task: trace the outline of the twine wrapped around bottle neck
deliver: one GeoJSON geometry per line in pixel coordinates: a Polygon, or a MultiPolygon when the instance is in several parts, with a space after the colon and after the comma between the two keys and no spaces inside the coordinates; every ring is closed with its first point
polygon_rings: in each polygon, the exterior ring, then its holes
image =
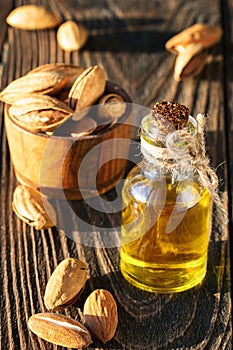
{"type": "Polygon", "coordinates": [[[169,172],[174,180],[178,178],[179,175],[188,171],[197,175],[200,184],[209,191],[212,200],[216,207],[217,215],[217,221],[221,224],[227,224],[228,220],[228,216],[218,192],[218,178],[214,170],[210,166],[210,162],[206,152],[204,131],[205,127],[205,116],[199,113],[196,118],[197,124],[197,132],[195,136],[193,135],[186,129],[177,130],[168,134],[166,138],[166,147],[164,148],[150,144],[141,136],[141,152],[148,162],[158,164],[164,172],[169,172]]]}

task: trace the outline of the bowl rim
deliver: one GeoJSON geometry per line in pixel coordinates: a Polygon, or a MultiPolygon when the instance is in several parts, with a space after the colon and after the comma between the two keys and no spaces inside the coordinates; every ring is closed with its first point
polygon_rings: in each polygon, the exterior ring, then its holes
{"type": "MultiPolygon", "coordinates": [[[[107,80],[105,90],[103,95],[105,94],[114,93],[118,93],[125,100],[123,101],[127,103],[127,107],[125,112],[123,116],[110,128],[103,129],[103,132],[99,132],[98,134],[92,134],[80,136],[80,137],[76,139],[72,136],[47,135],[46,133],[40,133],[42,132],[37,133],[24,129],[13,120],[8,111],[10,107],[10,105],[9,104],[5,104],[4,108],[4,112],[5,114],[14,126],[14,127],[18,129],[23,133],[32,135],[36,137],[39,137],[47,139],[51,139],[51,138],[55,139],[60,140],[60,139],[65,140],[80,141],[96,139],[100,138],[104,135],[108,135],[109,132],[111,132],[120,125],[122,125],[122,122],[126,120],[130,115],[132,111],[132,105],[131,107],[132,102],[131,98],[125,90],[117,84],[107,80]]],[[[67,122],[69,119],[68,117],[67,122]]]]}

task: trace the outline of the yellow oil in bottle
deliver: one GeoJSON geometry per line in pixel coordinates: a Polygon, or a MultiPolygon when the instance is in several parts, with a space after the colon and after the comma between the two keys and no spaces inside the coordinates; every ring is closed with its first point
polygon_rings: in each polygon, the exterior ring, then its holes
{"type": "Polygon", "coordinates": [[[122,217],[122,244],[120,252],[120,268],[125,278],[132,284],[140,288],[151,292],[166,293],[180,292],[191,288],[202,281],[206,273],[208,246],[208,238],[210,229],[211,213],[211,199],[208,191],[200,187],[194,177],[187,177],[172,183],[171,177],[163,176],[157,179],[151,179],[145,176],[139,165],[131,171],[126,180],[122,193],[123,204],[122,217]]]}

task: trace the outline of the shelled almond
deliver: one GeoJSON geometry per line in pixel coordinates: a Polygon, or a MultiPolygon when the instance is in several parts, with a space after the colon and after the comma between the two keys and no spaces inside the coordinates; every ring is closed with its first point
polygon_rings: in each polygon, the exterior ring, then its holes
{"type": "Polygon", "coordinates": [[[53,272],[46,286],[44,298],[45,305],[48,310],[57,310],[65,308],[72,305],[79,297],[83,290],[85,286],[87,278],[87,267],[85,263],[78,259],[72,258],[66,258],[59,264],[53,272]]]}
{"type": "Polygon", "coordinates": [[[94,336],[98,339],[104,343],[112,339],[116,331],[118,320],[117,306],[115,300],[110,292],[106,290],[102,289],[98,289],[93,291],[86,300],[84,306],[84,316],[87,327],[94,336]]]}
{"type": "Polygon", "coordinates": [[[66,347],[73,348],[85,348],[92,343],[91,335],[87,329],[79,322],[69,317],[63,315],[52,313],[39,313],[31,316],[28,321],[28,328],[34,333],[41,338],[45,340],[54,344],[66,347]]]}
{"type": "Polygon", "coordinates": [[[50,277],[46,286],[44,298],[45,305],[48,311],[32,315],[28,320],[28,328],[39,337],[54,344],[66,347],[79,348],[84,348],[88,346],[92,343],[92,336],[104,343],[110,341],[115,335],[118,324],[118,314],[116,301],[113,296],[108,290],[102,289],[95,289],[86,299],[83,308],[83,319],[82,323],[74,319],[51,311],[63,310],[71,306],[80,296],[85,286],[87,279],[87,265],[79,259],[70,257],[61,261],[55,269],[50,277]]]}

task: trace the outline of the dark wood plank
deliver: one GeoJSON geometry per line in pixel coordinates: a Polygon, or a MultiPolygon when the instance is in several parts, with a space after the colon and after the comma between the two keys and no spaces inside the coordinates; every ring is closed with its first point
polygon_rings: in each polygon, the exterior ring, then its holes
{"type": "MultiPolygon", "coordinates": [[[[228,174],[228,201],[229,223],[229,240],[231,256],[231,272],[233,268],[233,261],[232,257],[233,251],[233,238],[232,234],[233,230],[233,116],[233,109],[231,101],[233,94],[233,73],[231,67],[232,67],[233,51],[232,49],[233,45],[233,31],[232,27],[233,11],[233,1],[229,0],[222,3],[222,10],[224,21],[224,31],[225,33],[223,45],[224,51],[224,108],[225,112],[226,142],[226,151],[228,174]]],[[[231,294],[233,290],[233,285],[231,283],[231,294]]]]}
{"type": "MultiPolygon", "coordinates": [[[[10,158],[5,132],[3,128],[1,138],[1,185],[0,189],[1,207],[1,232],[0,245],[2,261],[1,266],[0,300],[3,336],[1,340],[2,349],[19,350],[38,350],[63,349],[41,340],[28,331],[26,323],[31,314],[44,311],[43,295],[47,281],[53,270],[62,259],[69,256],[78,257],[87,262],[89,269],[89,280],[79,303],[63,312],[78,319],[82,319],[82,307],[86,297],[94,288],[106,288],[112,292],[117,301],[119,313],[119,325],[115,338],[104,346],[97,341],[89,348],[120,349],[156,349],[160,350],[183,349],[227,350],[232,348],[231,298],[230,287],[229,241],[226,230],[218,229],[214,220],[210,242],[208,270],[207,275],[202,285],[186,292],[172,295],[156,295],[144,292],[129,285],[123,278],[119,270],[119,255],[117,247],[105,248],[97,248],[77,243],[83,236],[85,226],[80,225],[79,217],[71,216],[70,222],[61,225],[62,229],[35,230],[18,220],[11,210],[12,193],[16,185],[16,181],[10,158]],[[76,235],[76,240],[72,240],[72,230],[76,235]]],[[[103,65],[107,72],[109,79],[121,85],[131,96],[135,103],[151,108],[154,102],[163,99],[174,99],[189,106],[193,114],[208,113],[207,138],[210,157],[214,167],[230,158],[232,146],[228,133],[228,144],[225,143],[225,133],[229,130],[232,101],[232,80],[229,71],[231,55],[230,45],[226,53],[221,42],[210,50],[211,62],[196,79],[178,83],[173,80],[174,56],[164,50],[164,44],[169,37],[192,24],[201,21],[220,25],[222,19],[220,1],[198,0],[194,2],[186,0],[117,1],[71,0],[59,2],[55,0],[46,1],[40,0],[31,3],[44,4],[64,19],[74,19],[84,24],[90,31],[90,36],[86,46],[80,52],[66,53],[59,48],[56,41],[56,30],[27,32],[8,27],[7,45],[8,50],[2,76],[2,87],[14,79],[40,64],[51,62],[68,62],[88,66],[98,63],[103,65]],[[228,86],[224,90],[224,81],[227,77],[228,86]],[[227,54],[227,62],[224,61],[223,53],[227,54]],[[228,100],[228,110],[223,109],[228,100]]],[[[114,235],[119,236],[120,215],[105,215],[103,205],[97,215],[83,200],[73,204],[74,213],[92,224],[94,237],[101,242],[98,232],[98,226],[114,228],[114,235]]],[[[219,176],[229,181],[223,183],[222,190],[227,193],[232,173],[230,168],[225,164],[218,169],[219,176]]],[[[223,18],[233,11],[232,1],[228,0],[223,18]]],[[[63,204],[56,200],[54,204],[62,220],[63,204]]],[[[104,196],[108,200],[114,198],[114,189],[104,196]]],[[[27,1],[17,0],[15,6],[23,5],[27,1]]],[[[232,37],[228,33],[224,40],[230,41],[232,37]]]]}
{"type": "MultiPolygon", "coordinates": [[[[225,35],[224,38],[224,80],[225,84],[224,97],[225,119],[226,131],[227,155],[228,169],[229,203],[230,227],[230,233],[233,229],[232,225],[233,209],[232,203],[233,203],[233,146],[233,111],[231,102],[233,90],[233,73],[231,68],[233,55],[232,51],[233,43],[233,31],[232,27],[233,9],[233,1],[227,1],[222,3],[222,7],[224,22],[225,35]]],[[[233,246],[232,235],[230,235],[231,247],[233,246]]]]}
{"type": "MultiPolygon", "coordinates": [[[[7,38],[7,25],[5,19],[11,10],[13,6],[13,1],[9,0],[11,1],[6,2],[2,0],[0,0],[0,21],[1,25],[0,40],[0,83],[1,87],[5,86],[7,83],[6,79],[5,81],[4,79],[3,72],[4,69],[7,69],[7,62],[9,54],[9,44],[7,38]]],[[[0,118],[0,140],[3,130],[3,120],[4,119],[0,118]]],[[[0,108],[0,113],[2,116],[3,112],[3,106],[1,103],[0,108]]]]}
{"type": "Polygon", "coordinates": [[[5,20],[6,17],[9,13],[13,7],[13,0],[6,1],[2,0],[0,2],[0,21],[2,25],[1,27],[0,42],[0,58],[1,62],[4,62],[5,60],[4,53],[5,55],[4,43],[8,39],[6,38],[7,32],[7,24],[5,20]]]}

